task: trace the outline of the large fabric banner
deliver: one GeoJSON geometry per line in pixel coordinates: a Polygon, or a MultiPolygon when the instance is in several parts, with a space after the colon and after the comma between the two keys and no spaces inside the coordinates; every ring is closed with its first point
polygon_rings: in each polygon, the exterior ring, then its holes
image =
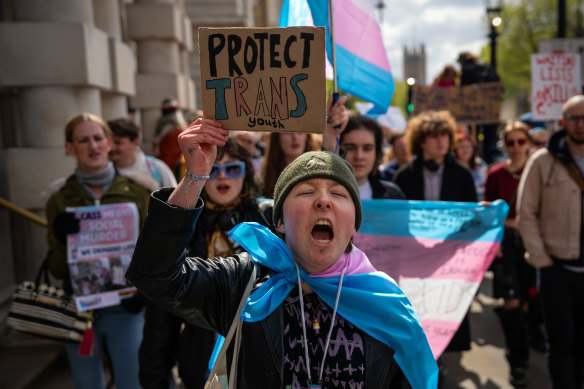
{"type": "Polygon", "coordinates": [[[363,200],[363,224],[354,239],[355,245],[365,252],[374,266],[394,278],[412,303],[426,334],[435,358],[440,356],[457,330],[469,307],[483,277],[499,248],[503,233],[503,224],[508,212],[508,204],[499,200],[486,207],[472,203],[386,200],[363,200]]]}

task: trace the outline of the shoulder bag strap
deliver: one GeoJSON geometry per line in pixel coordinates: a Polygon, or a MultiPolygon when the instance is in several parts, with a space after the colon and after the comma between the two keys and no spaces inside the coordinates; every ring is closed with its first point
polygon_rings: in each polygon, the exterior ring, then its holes
{"type": "Polygon", "coordinates": [[[567,171],[570,176],[575,182],[584,193],[584,179],[579,169],[575,164],[561,160],[560,161],[565,167],[567,171]]]}
{"type": "Polygon", "coordinates": [[[217,357],[216,361],[205,385],[204,389],[210,389],[220,363],[225,357],[227,350],[235,332],[236,335],[230,374],[229,385],[229,389],[235,388],[237,380],[237,369],[238,357],[241,340],[241,332],[242,322],[240,318],[243,309],[253,287],[257,272],[255,264],[252,262],[253,267],[251,275],[245,290],[234,319],[226,336],[222,347],[217,357]]]}

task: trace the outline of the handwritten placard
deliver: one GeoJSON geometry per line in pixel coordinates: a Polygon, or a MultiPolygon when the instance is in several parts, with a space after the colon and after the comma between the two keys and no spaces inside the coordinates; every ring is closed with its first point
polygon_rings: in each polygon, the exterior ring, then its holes
{"type": "Polygon", "coordinates": [[[413,91],[414,115],[427,110],[448,110],[455,118],[457,122],[482,124],[497,123],[500,121],[500,109],[502,97],[502,87],[500,83],[496,82],[490,82],[463,86],[446,88],[415,86],[413,91]]]}
{"type": "Polygon", "coordinates": [[[288,27],[284,28],[198,28],[203,109],[205,116],[222,122],[226,129],[252,131],[324,133],[326,129],[325,43],[324,27],[288,27]]]}
{"type": "Polygon", "coordinates": [[[580,55],[576,54],[554,53],[546,53],[544,54],[531,54],[531,61],[532,87],[532,115],[535,120],[557,120],[561,118],[562,114],[562,104],[571,97],[582,93],[581,67],[580,62],[580,55]]]}

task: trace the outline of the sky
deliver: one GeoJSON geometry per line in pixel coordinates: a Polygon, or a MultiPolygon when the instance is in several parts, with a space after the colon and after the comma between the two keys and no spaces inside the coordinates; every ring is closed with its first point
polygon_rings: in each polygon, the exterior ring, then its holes
{"type": "MultiPolygon", "coordinates": [[[[478,55],[482,46],[488,44],[489,40],[487,36],[488,22],[486,15],[486,5],[485,0],[383,0],[385,7],[380,25],[392,72],[397,79],[403,80],[403,46],[418,47],[423,43],[426,50],[426,81],[431,82],[444,66],[449,63],[458,67],[456,63],[456,58],[461,51],[469,51],[478,55]]],[[[369,0],[375,5],[380,0],[369,0]]],[[[379,22],[379,11],[375,12],[379,22]]]]}

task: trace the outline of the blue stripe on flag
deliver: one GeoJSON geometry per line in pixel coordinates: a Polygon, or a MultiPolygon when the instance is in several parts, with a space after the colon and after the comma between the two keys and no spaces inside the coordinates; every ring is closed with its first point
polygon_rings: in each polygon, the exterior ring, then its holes
{"type": "Polygon", "coordinates": [[[494,201],[489,207],[481,206],[476,203],[389,200],[362,200],[363,222],[359,232],[365,234],[434,239],[439,240],[476,241],[492,242],[501,240],[503,231],[503,224],[509,209],[508,205],[502,200],[494,201]]]}

